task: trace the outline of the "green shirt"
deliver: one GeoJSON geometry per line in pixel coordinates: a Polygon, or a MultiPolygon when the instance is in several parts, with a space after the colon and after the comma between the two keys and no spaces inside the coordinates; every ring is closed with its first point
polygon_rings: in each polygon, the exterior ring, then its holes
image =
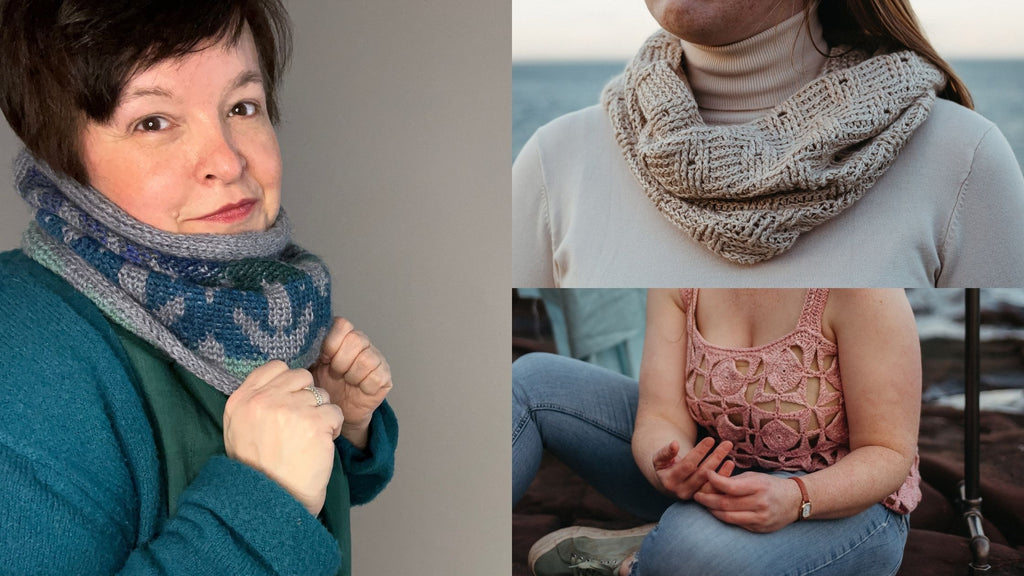
{"type": "MultiPolygon", "coordinates": [[[[222,423],[225,405],[228,397],[171,360],[167,355],[123,328],[112,323],[136,373],[139,391],[153,427],[167,492],[168,517],[175,515],[178,498],[197,476],[210,457],[225,454],[222,423]]],[[[350,526],[349,519],[350,502],[348,481],[337,451],[334,466],[328,485],[325,504],[318,518],[337,540],[342,560],[339,574],[351,574],[350,526]]]]}

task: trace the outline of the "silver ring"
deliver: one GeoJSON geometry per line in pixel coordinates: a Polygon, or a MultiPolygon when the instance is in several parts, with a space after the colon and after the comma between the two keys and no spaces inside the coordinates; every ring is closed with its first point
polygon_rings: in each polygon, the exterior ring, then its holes
{"type": "Polygon", "coordinates": [[[314,384],[310,384],[306,389],[312,392],[316,399],[316,407],[320,407],[324,404],[323,397],[319,390],[315,386],[314,384]]]}

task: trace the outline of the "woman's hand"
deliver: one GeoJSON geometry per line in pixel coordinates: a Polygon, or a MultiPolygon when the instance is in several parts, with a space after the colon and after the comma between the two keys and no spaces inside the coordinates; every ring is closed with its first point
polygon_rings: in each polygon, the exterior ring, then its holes
{"type": "Polygon", "coordinates": [[[333,402],[340,407],[345,419],[341,434],[358,448],[364,449],[367,443],[368,429],[373,412],[383,401],[392,387],[390,367],[384,357],[362,332],[355,330],[352,324],[344,318],[336,318],[322,345],[320,358],[311,369],[317,386],[328,391],[333,402]]]}
{"type": "Polygon", "coordinates": [[[765,533],[776,531],[796,520],[802,499],[798,484],[786,478],[781,478],[767,474],[754,472],[746,472],[733,477],[712,473],[708,473],[706,486],[692,496],[694,500],[704,506],[719,520],[742,527],[752,532],[765,533]]]}
{"type": "Polygon", "coordinates": [[[682,458],[679,457],[679,444],[676,440],[658,450],[653,457],[653,466],[658,479],[664,488],[681,500],[689,500],[706,484],[709,475],[722,466],[721,474],[728,476],[734,468],[734,462],[724,460],[733,448],[732,442],[724,441],[715,448],[715,440],[709,437],[702,440],[682,458]]]}
{"type": "Polygon", "coordinates": [[[320,391],[325,403],[317,408],[315,395],[307,388],[314,383],[310,371],[289,368],[283,361],[274,360],[256,369],[228,399],[224,411],[224,441],[227,455],[264,473],[280,485],[301,503],[314,516],[318,515],[325,501],[327,484],[333,467],[335,450],[334,441],[340,433],[343,423],[343,412],[329,401],[329,392],[320,391]]]}

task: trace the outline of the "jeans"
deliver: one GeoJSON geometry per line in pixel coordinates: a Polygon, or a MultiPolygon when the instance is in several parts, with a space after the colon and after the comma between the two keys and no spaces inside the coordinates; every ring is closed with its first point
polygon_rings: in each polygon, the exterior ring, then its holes
{"type": "MultiPolygon", "coordinates": [[[[897,514],[878,504],[854,516],[841,519],[798,522],[770,534],[756,534],[718,520],[697,503],[669,498],[655,489],[640,472],[633,459],[630,445],[638,399],[638,382],[614,372],[568,358],[547,354],[529,354],[513,363],[513,504],[522,497],[537,471],[545,448],[618,506],[643,519],[659,523],[645,539],[630,574],[634,576],[694,574],[832,575],[894,575],[900,564],[909,526],[909,516],[897,514]]],[[[785,477],[794,473],[774,472],[785,477]]]]}
{"type": "Polygon", "coordinates": [[[632,456],[631,443],[638,398],[638,385],[636,381],[609,370],[561,356],[534,353],[519,358],[513,365],[513,438],[512,442],[513,504],[525,493],[537,471],[545,448],[572,469],[589,484],[622,508],[645,520],[654,521],[675,501],[656,490],[641,473],[632,456]]]}

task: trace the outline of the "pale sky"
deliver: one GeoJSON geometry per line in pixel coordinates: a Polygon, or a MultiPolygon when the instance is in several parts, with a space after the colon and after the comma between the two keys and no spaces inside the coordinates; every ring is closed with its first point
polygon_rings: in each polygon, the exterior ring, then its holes
{"type": "MultiPolygon", "coordinates": [[[[643,0],[512,0],[512,60],[624,60],[630,58],[648,35],[657,29],[657,24],[648,12],[643,0]]],[[[971,2],[960,0],[913,0],[913,6],[930,40],[944,58],[1024,58],[1024,0],[982,0],[971,2]]]]}

